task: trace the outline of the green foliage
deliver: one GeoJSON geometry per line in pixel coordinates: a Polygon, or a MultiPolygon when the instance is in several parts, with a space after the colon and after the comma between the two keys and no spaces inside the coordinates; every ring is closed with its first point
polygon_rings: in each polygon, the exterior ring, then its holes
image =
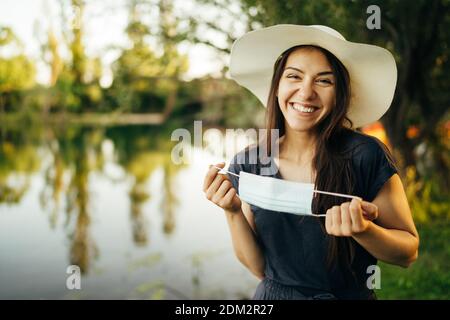
{"type": "Polygon", "coordinates": [[[441,189],[436,181],[438,177],[435,173],[424,179],[416,180],[417,170],[409,166],[406,171],[405,184],[405,189],[414,219],[417,224],[420,241],[419,256],[416,262],[406,270],[386,263],[380,263],[382,288],[376,292],[380,299],[449,299],[450,275],[449,269],[450,249],[448,242],[450,235],[450,200],[447,193],[441,189]]]}
{"type": "Polygon", "coordinates": [[[416,170],[412,167],[408,167],[406,171],[407,172],[405,184],[406,194],[408,198],[415,221],[422,223],[440,220],[450,220],[450,200],[447,194],[441,189],[436,181],[438,177],[432,176],[431,178],[418,180],[416,178],[416,170]]]}
{"type": "Polygon", "coordinates": [[[450,219],[442,217],[433,222],[420,224],[417,226],[420,237],[420,241],[419,256],[416,262],[406,269],[390,265],[384,263],[380,263],[381,275],[381,289],[376,291],[378,299],[449,299],[450,275],[449,269],[450,253],[450,248],[448,245],[448,240],[450,236],[450,219]]]}
{"type": "Polygon", "coordinates": [[[41,163],[37,150],[34,144],[33,137],[30,137],[29,133],[17,128],[14,130],[7,130],[3,127],[0,136],[0,203],[4,202],[9,203],[18,203],[29,189],[29,175],[39,170],[41,163]],[[11,176],[15,176],[16,179],[10,179],[11,176]]]}
{"type": "Polygon", "coordinates": [[[9,58],[0,58],[0,92],[11,92],[15,90],[23,90],[31,88],[34,84],[35,70],[34,64],[24,55],[22,54],[9,58]]]}
{"type": "Polygon", "coordinates": [[[111,91],[111,95],[117,102],[117,106],[121,111],[132,112],[163,112],[167,107],[170,95],[175,94],[178,88],[179,77],[188,70],[188,58],[178,52],[177,46],[179,39],[175,38],[177,25],[173,18],[171,1],[160,1],[159,7],[160,15],[159,22],[160,32],[158,36],[160,47],[152,48],[144,40],[152,34],[149,27],[143,23],[138,11],[136,2],[130,2],[130,21],[126,29],[127,34],[131,43],[131,47],[124,50],[118,59],[113,65],[114,81],[111,91]]]}
{"type": "Polygon", "coordinates": [[[252,126],[260,127],[264,124],[263,122],[265,110],[260,103],[250,92],[242,90],[242,88],[233,81],[228,79],[224,79],[204,78],[200,85],[200,93],[202,106],[201,110],[196,117],[202,119],[206,125],[217,125],[225,127],[242,128],[252,126]]]}
{"type": "Polygon", "coordinates": [[[52,98],[53,111],[78,111],[81,105],[80,95],[78,97],[75,83],[75,79],[74,75],[68,67],[64,67],[55,85],[52,89],[53,93],[52,98]]]}
{"type": "MultiPolygon", "coordinates": [[[[23,54],[22,45],[10,28],[0,27],[0,53],[4,50],[17,51],[12,53],[12,55],[8,57],[0,57],[0,111],[4,111],[6,107],[11,105],[11,103],[16,102],[15,99],[20,91],[26,90],[34,86],[36,70],[33,62],[23,54]]],[[[7,111],[12,108],[9,107],[5,110],[7,111]]]]}
{"type": "Polygon", "coordinates": [[[11,28],[7,27],[0,27],[0,46],[4,46],[13,43],[17,43],[18,41],[18,40],[11,28]]]}

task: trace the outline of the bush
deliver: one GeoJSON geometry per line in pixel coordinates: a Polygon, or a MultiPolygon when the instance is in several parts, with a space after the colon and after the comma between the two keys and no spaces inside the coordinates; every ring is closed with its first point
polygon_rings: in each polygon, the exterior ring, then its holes
{"type": "Polygon", "coordinates": [[[416,262],[407,269],[383,263],[379,263],[381,270],[381,290],[375,290],[379,299],[450,299],[450,272],[449,268],[450,254],[450,246],[447,244],[450,237],[450,222],[448,218],[441,221],[434,221],[417,225],[420,237],[420,243],[419,256],[416,262]]]}

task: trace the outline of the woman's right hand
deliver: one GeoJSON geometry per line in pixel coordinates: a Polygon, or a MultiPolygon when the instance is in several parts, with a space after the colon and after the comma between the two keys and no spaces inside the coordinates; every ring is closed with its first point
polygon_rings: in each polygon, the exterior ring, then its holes
{"type": "MultiPolygon", "coordinates": [[[[236,191],[233,187],[231,182],[226,175],[217,173],[220,171],[212,165],[210,165],[207,173],[204,179],[203,190],[207,199],[209,200],[226,211],[233,212],[238,212],[241,208],[241,201],[237,195],[236,191]]],[[[223,168],[225,165],[225,163],[220,163],[215,165],[216,167],[223,168]]]]}

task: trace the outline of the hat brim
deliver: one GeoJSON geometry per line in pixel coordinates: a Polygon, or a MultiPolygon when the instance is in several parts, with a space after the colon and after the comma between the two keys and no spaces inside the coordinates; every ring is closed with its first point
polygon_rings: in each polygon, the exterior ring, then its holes
{"type": "Polygon", "coordinates": [[[231,49],[230,68],[230,75],[237,83],[251,91],[260,101],[266,107],[272,76],[274,63],[283,51],[298,45],[313,45],[321,47],[333,53],[347,69],[349,73],[352,92],[349,109],[347,116],[352,120],[354,128],[361,127],[380,119],[389,108],[394,95],[397,79],[397,70],[395,60],[391,53],[386,49],[372,45],[351,42],[334,36],[313,26],[289,25],[277,25],[247,33],[236,41],[231,49]]]}

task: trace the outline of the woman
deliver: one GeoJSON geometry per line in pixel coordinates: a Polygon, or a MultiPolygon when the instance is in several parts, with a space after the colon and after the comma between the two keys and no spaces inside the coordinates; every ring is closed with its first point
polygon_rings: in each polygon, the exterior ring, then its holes
{"type": "MultiPolygon", "coordinates": [[[[225,211],[235,251],[238,258],[260,281],[253,299],[374,299],[375,295],[368,279],[372,273],[367,271],[380,260],[406,268],[417,259],[419,239],[400,178],[387,148],[377,139],[353,130],[378,119],[389,109],[396,86],[396,68],[392,55],[384,48],[348,42],[335,30],[322,26],[278,25],[246,34],[233,45],[230,71],[233,78],[256,95],[267,107],[267,129],[279,129],[280,139],[272,147],[267,136],[268,154],[273,158],[277,169],[272,176],[279,179],[313,184],[318,190],[343,193],[360,197],[351,201],[316,193],[312,203],[312,212],[327,215],[323,218],[311,216],[300,217],[289,213],[271,211],[241,201],[236,191],[239,187],[239,179],[234,175],[224,176],[212,165],[206,175],[203,188],[207,198],[225,211]],[[279,152],[271,152],[275,146],[279,152]]],[[[236,175],[243,171],[261,175],[262,162],[249,163],[246,156],[261,145],[257,144],[242,151],[234,157],[228,170],[236,175]]],[[[224,163],[215,165],[223,169],[224,163]]]]}

